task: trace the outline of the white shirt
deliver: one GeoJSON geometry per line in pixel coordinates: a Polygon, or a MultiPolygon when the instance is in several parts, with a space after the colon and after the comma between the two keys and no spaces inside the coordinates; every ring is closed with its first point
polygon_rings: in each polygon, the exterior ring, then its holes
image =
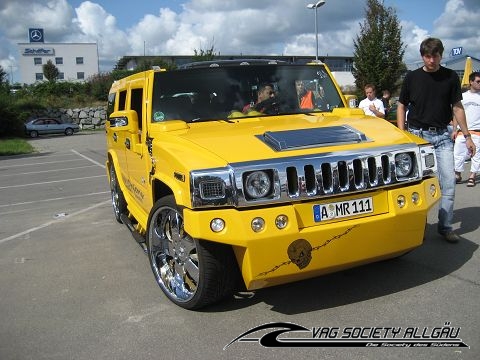
{"type": "Polygon", "coordinates": [[[467,126],[469,130],[480,130],[480,93],[476,92],[472,92],[469,90],[462,94],[463,98],[462,101],[465,111],[467,126]]]}
{"type": "Polygon", "coordinates": [[[369,108],[369,107],[372,103],[378,111],[384,114],[385,114],[385,111],[383,103],[380,99],[376,98],[373,100],[369,100],[368,98],[364,98],[366,99],[361,100],[358,107],[362,109],[366,115],[376,116],[369,108]]]}

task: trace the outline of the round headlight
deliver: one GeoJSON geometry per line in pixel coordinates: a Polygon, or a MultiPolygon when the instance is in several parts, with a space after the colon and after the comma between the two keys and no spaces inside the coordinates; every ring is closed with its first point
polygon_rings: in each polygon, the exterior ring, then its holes
{"type": "Polygon", "coordinates": [[[395,160],[396,172],[397,178],[405,177],[411,173],[413,165],[413,162],[411,156],[407,153],[400,153],[395,156],[395,160]]]}
{"type": "Polygon", "coordinates": [[[269,177],[267,173],[263,171],[254,171],[246,176],[245,181],[245,189],[248,196],[255,199],[260,198],[265,196],[270,193],[271,187],[271,182],[269,177]]]}

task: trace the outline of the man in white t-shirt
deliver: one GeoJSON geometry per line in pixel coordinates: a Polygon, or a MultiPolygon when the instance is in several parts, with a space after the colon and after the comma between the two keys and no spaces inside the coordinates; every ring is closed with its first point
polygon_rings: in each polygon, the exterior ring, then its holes
{"type": "Polygon", "coordinates": [[[375,86],[371,84],[367,84],[364,88],[366,96],[366,98],[359,102],[359,106],[364,112],[367,115],[375,116],[381,118],[385,118],[385,111],[384,106],[382,101],[376,97],[375,90],[375,86]]]}
{"type": "MultiPolygon", "coordinates": [[[[472,72],[469,76],[470,89],[462,94],[462,103],[464,107],[468,129],[472,139],[477,149],[480,147],[480,72],[472,72]]],[[[465,160],[469,154],[467,155],[466,140],[459,129],[455,141],[454,150],[455,170],[457,184],[461,182],[461,174],[464,169],[465,160]]],[[[477,151],[473,157],[471,157],[470,173],[467,182],[467,187],[473,187],[476,183],[476,174],[480,173],[480,151],[477,151]]]]}

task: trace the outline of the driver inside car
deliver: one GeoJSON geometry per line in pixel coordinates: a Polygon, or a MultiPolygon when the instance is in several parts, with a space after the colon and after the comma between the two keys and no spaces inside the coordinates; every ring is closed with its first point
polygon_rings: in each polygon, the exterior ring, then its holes
{"type": "Polygon", "coordinates": [[[269,113],[275,102],[275,92],[272,84],[263,84],[259,86],[257,94],[257,103],[250,103],[244,106],[242,111],[245,115],[250,111],[257,111],[263,113],[269,113]]]}

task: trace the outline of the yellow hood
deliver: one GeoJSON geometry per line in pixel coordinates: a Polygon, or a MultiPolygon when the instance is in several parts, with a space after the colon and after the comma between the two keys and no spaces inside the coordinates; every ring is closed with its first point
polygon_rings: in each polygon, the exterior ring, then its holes
{"type": "Polygon", "coordinates": [[[184,140],[195,144],[199,147],[215,155],[229,163],[295,156],[304,156],[310,154],[326,153],[336,151],[387,146],[405,143],[412,143],[412,138],[383,119],[375,118],[370,118],[366,122],[364,117],[340,117],[330,113],[312,115],[304,114],[285,116],[274,116],[268,117],[235,119],[230,122],[208,122],[193,124],[180,135],[184,140]],[[264,141],[265,135],[283,133],[290,130],[300,136],[304,133],[309,133],[308,128],[314,132],[321,128],[323,135],[328,134],[328,128],[333,130],[342,126],[346,126],[364,135],[364,139],[361,143],[343,142],[332,142],[324,139],[323,143],[315,144],[306,140],[304,144],[298,141],[294,146],[284,150],[278,150],[264,141]]]}

